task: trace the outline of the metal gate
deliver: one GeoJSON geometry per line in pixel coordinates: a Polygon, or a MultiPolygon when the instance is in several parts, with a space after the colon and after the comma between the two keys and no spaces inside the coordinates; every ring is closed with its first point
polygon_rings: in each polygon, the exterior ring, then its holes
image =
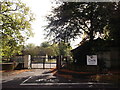
{"type": "Polygon", "coordinates": [[[52,56],[46,56],[48,55],[44,56],[32,56],[31,59],[31,68],[34,69],[43,69],[56,68],[56,58],[52,56]]]}

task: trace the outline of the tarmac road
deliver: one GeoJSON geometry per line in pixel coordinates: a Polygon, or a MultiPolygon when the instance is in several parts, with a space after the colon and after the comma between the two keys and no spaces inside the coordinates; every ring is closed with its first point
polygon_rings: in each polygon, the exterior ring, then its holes
{"type": "Polygon", "coordinates": [[[83,90],[83,89],[100,90],[119,90],[119,88],[111,84],[107,83],[97,83],[89,82],[88,80],[88,82],[81,80],[83,81],[79,80],[69,79],[57,76],[53,76],[53,73],[48,69],[32,69],[31,71],[23,72],[15,75],[7,76],[4,75],[2,78],[2,90],[18,89],[27,90],[25,89],[32,90],[37,90],[42,89],[46,90],[47,89],[51,89],[52,87],[52,90],[56,89],[56,90],[60,89],[60,90],[64,88],[67,89],[71,89],[73,90],[73,88],[83,90]]]}

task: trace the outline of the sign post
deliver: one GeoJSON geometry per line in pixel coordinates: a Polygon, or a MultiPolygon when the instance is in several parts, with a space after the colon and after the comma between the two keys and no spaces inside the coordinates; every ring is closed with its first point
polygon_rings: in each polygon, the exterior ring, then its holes
{"type": "Polygon", "coordinates": [[[97,65],[97,55],[87,55],[87,65],[97,65]]]}

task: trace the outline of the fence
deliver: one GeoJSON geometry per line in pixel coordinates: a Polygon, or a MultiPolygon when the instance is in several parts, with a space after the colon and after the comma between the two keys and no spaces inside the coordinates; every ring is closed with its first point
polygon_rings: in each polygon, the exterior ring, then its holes
{"type": "Polygon", "coordinates": [[[68,66],[70,63],[70,57],[68,56],[57,56],[56,60],[57,58],[57,69],[59,70],[64,68],[68,68],[68,66]]]}
{"type": "Polygon", "coordinates": [[[31,61],[31,68],[37,68],[35,69],[40,68],[44,68],[42,69],[49,68],[56,68],[56,58],[49,58],[52,56],[46,56],[48,55],[44,56],[32,56],[31,61]]]}
{"type": "Polygon", "coordinates": [[[24,56],[15,56],[10,60],[20,63],[24,63],[24,56]]]}
{"type": "Polygon", "coordinates": [[[56,56],[46,56],[48,55],[44,56],[34,56],[27,55],[23,56],[15,56],[11,59],[13,62],[17,62],[19,67],[22,68],[34,68],[32,69],[37,68],[44,68],[42,69],[49,68],[56,68],[60,69],[66,66],[68,63],[69,62],[67,57],[60,56],[54,57],[56,56]]]}

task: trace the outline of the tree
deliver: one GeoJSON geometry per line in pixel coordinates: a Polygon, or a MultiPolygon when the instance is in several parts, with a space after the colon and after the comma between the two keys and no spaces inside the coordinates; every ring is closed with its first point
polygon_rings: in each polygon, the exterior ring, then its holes
{"type": "Polygon", "coordinates": [[[56,52],[55,52],[53,47],[50,43],[45,41],[46,42],[41,43],[40,48],[40,55],[46,55],[46,54],[50,56],[55,56],[56,54],[56,52]]]}
{"type": "Polygon", "coordinates": [[[67,43],[62,42],[58,44],[56,43],[51,44],[47,42],[43,42],[42,44],[41,42],[40,49],[40,55],[46,55],[46,54],[50,56],[57,56],[61,55],[66,56],[70,55],[71,46],[67,43]]]}
{"type": "Polygon", "coordinates": [[[46,54],[50,56],[55,56],[56,55],[52,46],[53,45],[51,45],[47,42],[43,42],[43,44],[42,42],[40,46],[36,46],[32,43],[29,44],[24,47],[23,54],[26,55],[26,54],[29,55],[35,56],[40,55],[41,56],[45,56],[46,54]]]}
{"type": "Polygon", "coordinates": [[[116,9],[113,13],[110,19],[109,27],[108,28],[110,33],[109,34],[109,38],[115,40],[117,43],[118,41],[120,46],[120,1],[117,5],[116,9]]]}
{"type": "Polygon", "coordinates": [[[59,56],[60,55],[59,48],[57,43],[53,43],[52,46],[53,49],[55,54],[54,56],[59,56]]]}
{"type": "Polygon", "coordinates": [[[43,42],[43,44],[42,42],[40,46],[44,48],[51,46],[49,43],[50,42],[43,42]]]}
{"type": "Polygon", "coordinates": [[[103,39],[107,41],[112,41],[113,45],[118,46],[119,48],[120,42],[120,29],[119,31],[120,25],[120,2],[118,2],[116,6],[113,10],[111,14],[110,12],[109,23],[109,24],[104,27],[103,39]]]}
{"type": "Polygon", "coordinates": [[[29,44],[24,47],[23,54],[26,55],[32,55],[32,56],[40,54],[39,53],[40,49],[37,45],[36,47],[33,43],[31,43],[29,44]]]}
{"type": "Polygon", "coordinates": [[[64,2],[58,7],[54,9],[52,14],[46,17],[49,22],[48,26],[46,28],[47,36],[52,36],[53,40],[57,42],[58,41],[62,41],[67,42],[71,39],[77,38],[75,37],[78,36],[83,36],[81,35],[86,34],[86,41],[87,39],[91,40],[95,40],[93,39],[95,38],[97,33],[99,33],[99,37],[101,37],[101,34],[103,34],[104,27],[109,24],[111,16],[111,12],[112,13],[117,9],[115,8],[119,6],[118,5],[117,3],[109,2],[104,3],[100,2],[64,2]]]}
{"type": "Polygon", "coordinates": [[[71,47],[68,43],[60,42],[58,45],[59,55],[65,56],[69,56],[70,54],[71,47]]]}
{"type": "Polygon", "coordinates": [[[55,44],[51,44],[47,42],[43,42],[43,44],[42,42],[40,46],[36,46],[33,44],[32,43],[27,45],[24,47],[23,54],[25,55],[27,55],[25,54],[34,56],[38,55],[45,56],[45,55],[52,56],[57,56],[61,55],[66,56],[70,55],[71,46],[69,44],[62,42],[58,44],[53,43],[55,44]]]}
{"type": "Polygon", "coordinates": [[[23,46],[24,41],[28,39],[29,37],[33,35],[32,31],[31,30],[31,22],[34,20],[33,15],[30,10],[29,7],[28,7],[23,3],[19,0],[13,0],[15,1],[10,0],[4,1],[4,0],[0,2],[1,6],[0,20],[3,22],[2,29],[1,31],[0,29],[0,34],[1,34],[0,38],[2,39],[1,44],[2,42],[2,51],[1,56],[3,56],[9,58],[13,55],[17,53],[20,54],[21,51],[23,46]]]}

